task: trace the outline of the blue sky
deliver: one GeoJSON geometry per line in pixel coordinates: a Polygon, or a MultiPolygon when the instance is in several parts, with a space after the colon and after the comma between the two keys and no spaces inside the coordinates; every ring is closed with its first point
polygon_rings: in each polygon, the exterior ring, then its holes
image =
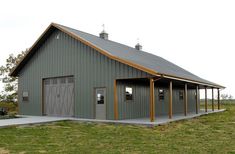
{"type": "Polygon", "coordinates": [[[7,57],[11,53],[16,54],[30,47],[51,22],[55,22],[97,35],[102,31],[102,24],[105,24],[105,30],[109,33],[110,39],[133,47],[137,42],[137,37],[143,46],[143,50],[160,56],[184,68],[201,77],[228,87],[221,92],[235,95],[235,86],[234,82],[235,74],[233,70],[235,45],[235,1],[223,0],[199,0],[195,1],[183,0],[166,0],[162,1],[154,0],[121,0],[117,1],[107,0],[101,0],[97,1],[93,0],[79,1],[66,0],[48,1],[43,0],[37,1],[24,0],[18,1],[14,0],[0,1],[0,49],[1,53],[0,60],[0,65],[4,64],[7,57]]]}

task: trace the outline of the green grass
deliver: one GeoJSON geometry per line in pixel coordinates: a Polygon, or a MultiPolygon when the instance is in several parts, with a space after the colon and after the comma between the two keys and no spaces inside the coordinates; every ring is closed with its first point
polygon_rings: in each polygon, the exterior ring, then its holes
{"type": "Polygon", "coordinates": [[[44,125],[39,125],[15,127],[3,128],[0,129],[0,153],[8,152],[13,153],[72,153],[235,153],[235,104],[222,105],[228,111],[208,115],[188,120],[173,122],[166,125],[149,128],[141,126],[102,124],[82,123],[67,121],[44,125]]]}

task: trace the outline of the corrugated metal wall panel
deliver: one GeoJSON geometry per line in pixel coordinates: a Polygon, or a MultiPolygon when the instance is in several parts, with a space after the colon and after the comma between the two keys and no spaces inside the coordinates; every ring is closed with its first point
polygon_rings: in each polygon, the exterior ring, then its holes
{"type": "MultiPolygon", "coordinates": [[[[131,78],[146,77],[151,75],[110,59],[78,41],[59,31],[55,31],[41,47],[39,50],[25,66],[21,71],[19,75],[19,106],[20,114],[37,115],[41,115],[42,87],[42,79],[46,78],[62,76],[68,76],[73,75],[75,80],[75,116],[83,118],[94,118],[94,87],[106,87],[107,93],[107,119],[114,119],[113,109],[114,111],[113,102],[113,83],[115,78],[131,78]],[[29,102],[22,102],[22,95],[23,91],[29,91],[29,102]],[[59,35],[59,39],[55,39],[57,35],[59,35]]],[[[118,81],[117,89],[118,93],[118,105],[119,119],[130,118],[149,117],[149,82],[131,83],[133,82],[127,83],[118,81]],[[124,97],[125,92],[124,89],[126,85],[132,86],[134,90],[134,102],[126,102],[124,97]]],[[[165,101],[158,101],[158,91],[159,87],[156,81],[155,95],[156,105],[156,115],[168,114],[168,88],[164,88],[165,92],[165,101]]],[[[175,89],[173,84],[173,114],[183,112],[183,100],[179,100],[179,89],[175,89]]],[[[189,100],[188,111],[195,111],[195,95],[194,97],[195,90],[189,90],[188,95],[189,100]]]]}
{"type": "MultiPolygon", "coordinates": [[[[94,118],[94,87],[107,87],[107,119],[113,119],[113,83],[115,78],[127,78],[146,77],[148,74],[128,66],[107,58],[106,56],[102,55],[93,49],[75,40],[69,36],[59,31],[55,31],[38,50],[39,50],[25,66],[21,71],[19,75],[19,80],[22,84],[19,85],[19,109],[21,114],[36,115],[41,115],[41,104],[42,100],[41,96],[42,86],[42,79],[45,78],[74,75],[75,81],[75,116],[83,118],[94,118]],[[23,91],[29,91],[29,102],[22,102],[21,96],[23,91]],[[57,35],[59,35],[59,39],[57,39],[57,35]]],[[[133,108],[129,107],[130,111],[133,108]]],[[[134,109],[130,112],[133,113],[134,109]]],[[[125,107],[123,110],[127,110],[125,107]]]]}

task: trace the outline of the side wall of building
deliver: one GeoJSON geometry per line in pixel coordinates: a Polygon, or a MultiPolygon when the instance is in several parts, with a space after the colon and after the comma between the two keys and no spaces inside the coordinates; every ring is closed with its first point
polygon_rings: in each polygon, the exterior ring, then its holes
{"type": "MultiPolygon", "coordinates": [[[[149,100],[150,94],[149,83],[147,82],[135,81],[137,80],[129,81],[131,80],[125,81],[118,81],[118,100],[119,118],[122,119],[140,118],[145,117],[149,117],[150,104],[149,100]],[[133,99],[134,100],[130,101],[125,100],[125,87],[128,87],[132,87],[133,91],[133,99]]],[[[155,87],[155,115],[158,116],[164,115],[168,115],[169,107],[169,90],[166,86],[162,86],[160,87],[155,87]],[[159,100],[159,89],[165,90],[164,91],[164,98],[163,100],[159,100]]],[[[173,87],[173,94],[172,109],[173,115],[175,114],[184,113],[184,100],[179,98],[179,93],[180,91],[184,92],[184,89],[176,88],[173,87]]],[[[196,112],[196,99],[195,94],[196,90],[192,89],[188,89],[188,106],[187,108],[188,112],[196,112]]]]}
{"type": "Polygon", "coordinates": [[[114,112],[113,100],[114,94],[113,90],[114,78],[133,78],[146,77],[150,75],[142,71],[110,59],[96,51],[90,47],[76,40],[64,33],[56,29],[51,35],[32,57],[20,72],[19,75],[19,87],[18,91],[19,97],[19,110],[20,114],[31,115],[42,115],[42,108],[43,88],[42,83],[43,79],[48,78],[66,76],[74,76],[75,82],[75,116],[82,118],[94,118],[94,87],[106,87],[107,95],[107,119],[113,119],[114,117],[113,110],[114,112]],[[29,93],[29,101],[22,101],[22,95],[25,90],[29,93]]]}

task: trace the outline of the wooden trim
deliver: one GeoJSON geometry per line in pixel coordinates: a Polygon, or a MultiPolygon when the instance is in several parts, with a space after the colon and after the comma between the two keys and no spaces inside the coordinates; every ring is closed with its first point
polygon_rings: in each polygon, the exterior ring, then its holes
{"type": "Polygon", "coordinates": [[[52,23],[45,29],[47,30],[44,30],[42,34],[40,36],[29,49],[19,62],[11,71],[9,75],[12,76],[13,72],[15,72],[16,69],[27,56],[37,44],[41,39],[48,31],[53,25],[53,23],[52,23]]]}
{"type": "MultiPolygon", "coordinates": [[[[196,81],[184,78],[180,78],[175,76],[165,74],[161,74],[154,70],[147,68],[135,63],[131,62],[127,60],[122,59],[118,57],[114,56],[108,52],[100,48],[88,41],[78,36],[73,33],[68,31],[58,24],[54,23],[52,23],[53,26],[57,28],[63,32],[76,39],[88,46],[98,51],[102,54],[112,59],[122,63],[130,66],[140,70],[148,73],[152,75],[159,76],[165,76],[165,78],[170,78],[168,79],[175,78],[176,80],[183,81],[205,85],[207,85],[212,87],[216,87],[218,86],[208,84],[206,83],[196,81]]],[[[221,88],[223,87],[221,86],[220,86],[221,88]]]]}
{"type": "Polygon", "coordinates": [[[118,102],[117,89],[117,81],[115,78],[114,83],[114,119],[117,120],[118,120],[118,102]]]}
{"type": "Polygon", "coordinates": [[[169,114],[168,112],[169,116],[169,120],[170,119],[172,118],[172,81],[170,81],[169,86],[169,114]]]}
{"type": "Polygon", "coordinates": [[[149,79],[153,77],[136,77],[134,78],[116,78],[116,80],[132,80],[145,79],[149,79]]]}
{"type": "Polygon", "coordinates": [[[187,91],[187,85],[185,82],[184,96],[184,115],[187,116],[188,100],[188,97],[187,94],[188,96],[187,91]]]}
{"type": "MultiPolygon", "coordinates": [[[[198,93],[199,95],[199,90],[197,85],[196,88],[196,114],[198,114],[198,109],[199,99],[198,95],[199,97],[198,93]]],[[[200,105],[199,106],[200,108],[200,105]]]]}
{"type": "Polygon", "coordinates": [[[67,30],[60,25],[55,23],[51,23],[43,33],[31,47],[26,54],[14,69],[11,71],[10,76],[16,74],[13,74],[18,66],[20,65],[23,60],[32,50],[44,35],[51,27],[54,27],[67,34],[73,38],[96,50],[102,54],[112,59],[117,61],[135,68],[148,73],[155,76],[165,77],[165,78],[188,82],[198,84],[204,85],[217,88],[225,88],[225,87],[218,85],[213,85],[189,79],[183,78],[165,74],[161,74],[154,70],[147,68],[143,66],[129,61],[115,56],[104,50],[100,48],[88,41],[67,30]]]}
{"type": "Polygon", "coordinates": [[[212,87],[212,111],[214,111],[214,89],[212,87]]]}
{"type": "Polygon", "coordinates": [[[205,87],[205,112],[207,112],[207,107],[208,109],[207,105],[208,107],[207,100],[207,87],[205,87]]]}
{"type": "MultiPolygon", "coordinates": [[[[171,79],[180,81],[192,83],[201,85],[210,87],[219,88],[217,87],[221,88],[225,88],[225,87],[218,85],[217,86],[215,85],[208,84],[203,82],[199,82],[194,80],[184,78],[178,77],[171,75],[161,74],[160,76],[168,79],[171,79]]],[[[155,76],[159,76],[159,75],[157,75],[155,76]]]]}
{"type": "Polygon", "coordinates": [[[114,60],[118,61],[122,63],[130,66],[143,71],[153,75],[157,75],[156,71],[155,71],[151,69],[146,68],[138,64],[136,64],[127,60],[122,59],[118,57],[114,56],[108,52],[100,48],[88,41],[78,36],[73,33],[66,30],[64,28],[57,24],[53,23],[52,24],[53,26],[57,28],[63,32],[76,39],[88,46],[98,51],[102,54],[114,60]]]}
{"type": "Polygon", "coordinates": [[[220,90],[218,88],[218,110],[220,110],[220,90]]]}
{"type": "Polygon", "coordinates": [[[153,122],[155,121],[155,106],[154,91],[154,80],[152,77],[150,80],[150,121],[153,122]]]}

